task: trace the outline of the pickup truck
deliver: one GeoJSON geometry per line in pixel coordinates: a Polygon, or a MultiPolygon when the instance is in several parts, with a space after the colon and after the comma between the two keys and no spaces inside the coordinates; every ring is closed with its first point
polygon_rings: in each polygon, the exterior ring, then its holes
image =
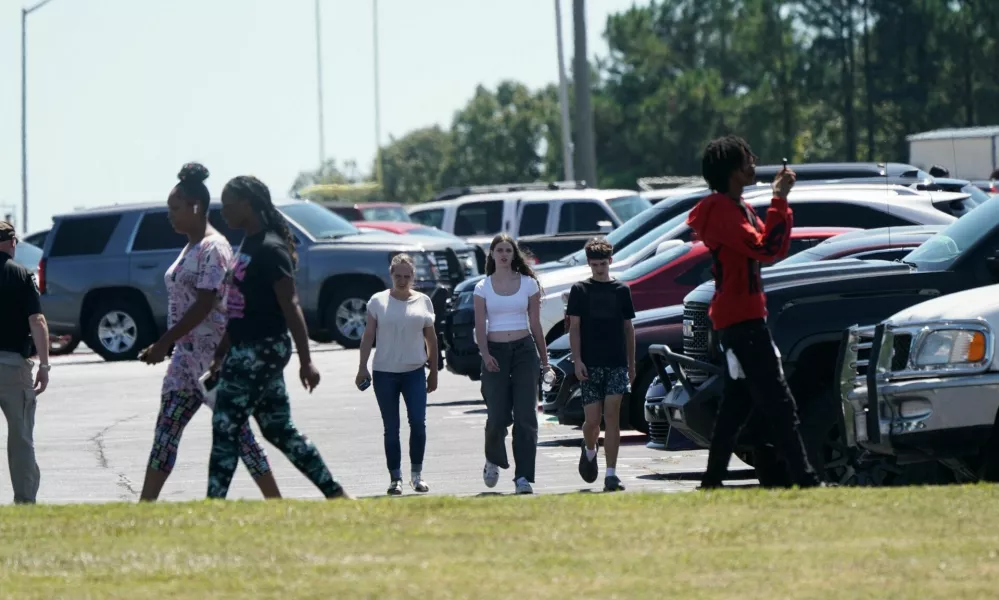
{"type": "Polygon", "coordinates": [[[516,239],[519,247],[535,264],[542,264],[552,262],[583,249],[587,241],[595,237],[607,235],[605,232],[596,231],[594,232],[566,233],[550,235],[523,236],[516,239]]]}
{"type": "MultiPolygon", "coordinates": [[[[55,216],[52,231],[48,234],[37,274],[43,308],[52,334],[78,336],[92,349],[108,361],[133,359],[143,346],[153,342],[166,328],[167,301],[164,274],[187,241],[169,225],[165,203],[121,205],[55,216]]],[[[274,201],[277,208],[285,217],[298,244],[299,264],[295,281],[311,339],[322,344],[334,341],[346,348],[357,348],[364,330],[366,303],[372,294],[391,285],[388,267],[393,256],[403,251],[412,255],[416,266],[416,288],[430,296],[440,320],[454,285],[466,278],[465,265],[476,263],[472,246],[454,250],[446,239],[362,232],[336,214],[308,200],[274,201]]],[[[211,203],[208,221],[236,247],[243,233],[229,229],[220,215],[220,203],[211,203]]]]}
{"type": "MultiPolygon", "coordinates": [[[[804,441],[815,466],[827,480],[848,483],[878,482],[877,466],[859,459],[847,444],[838,380],[837,365],[844,330],[858,323],[878,323],[907,308],[949,294],[999,282],[999,198],[991,198],[929,239],[899,262],[843,260],[764,268],[762,278],[767,297],[768,325],[782,358],[785,374],[798,404],[804,441]]],[[[688,294],[684,301],[683,353],[662,345],[649,349],[665,382],[665,366],[670,365],[677,381],[662,403],[670,425],[704,446],[709,445],[722,384],[722,368],[707,311],[715,286],[710,281],[688,294]]],[[[738,450],[741,459],[769,443],[757,417],[743,430],[738,450]]],[[[763,485],[781,485],[780,469],[764,468],[771,475],[763,485]]]]}

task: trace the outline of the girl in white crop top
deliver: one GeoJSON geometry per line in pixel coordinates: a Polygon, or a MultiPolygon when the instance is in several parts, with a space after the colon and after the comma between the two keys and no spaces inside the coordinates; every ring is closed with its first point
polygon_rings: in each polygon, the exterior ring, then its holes
{"type": "Polygon", "coordinates": [[[549,370],[545,340],[539,319],[540,301],[540,286],[513,239],[504,233],[493,238],[486,264],[487,277],[477,284],[474,291],[476,341],[482,358],[481,389],[487,405],[486,444],[486,461],[483,473],[484,484],[491,488],[498,484],[499,470],[508,468],[505,439],[507,434],[507,424],[512,422],[516,493],[532,493],[537,439],[537,421],[536,410],[541,372],[549,370]]]}

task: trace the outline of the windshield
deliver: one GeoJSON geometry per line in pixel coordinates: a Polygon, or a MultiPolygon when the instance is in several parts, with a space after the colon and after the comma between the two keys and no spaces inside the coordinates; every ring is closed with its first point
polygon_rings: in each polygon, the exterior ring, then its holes
{"type": "Polygon", "coordinates": [[[412,222],[412,220],[407,212],[400,206],[380,206],[376,207],[360,208],[365,221],[381,221],[412,222]]]}
{"type": "Polygon", "coordinates": [[[658,239],[680,225],[684,224],[688,216],[689,210],[676,216],[648,232],[644,235],[614,252],[613,257],[613,261],[618,262],[623,261],[646,249],[652,244],[665,240],[658,239]]]}
{"type": "Polygon", "coordinates": [[[948,270],[962,254],[990,234],[999,218],[999,198],[992,198],[986,202],[976,207],[942,231],[936,234],[906,256],[904,262],[912,263],[923,269],[932,270],[948,270]]]}
{"type": "Polygon", "coordinates": [[[34,270],[38,265],[43,255],[43,250],[28,242],[23,241],[19,241],[16,246],[15,250],[14,261],[30,270],[34,270]]]}
{"type": "Polygon", "coordinates": [[[977,186],[969,184],[961,188],[961,193],[969,194],[970,198],[964,201],[969,209],[976,207],[990,200],[991,196],[980,189],[977,186]]]}
{"type": "Polygon", "coordinates": [[[622,224],[628,221],[650,207],[651,203],[646,199],[638,195],[634,195],[609,199],[608,203],[613,212],[620,218],[622,224]]]}
{"type": "Polygon", "coordinates": [[[623,281],[632,281],[653,272],[657,269],[671,263],[675,260],[688,253],[692,248],[691,244],[685,243],[670,248],[661,253],[639,263],[624,271],[618,278],[623,281]]]}
{"type": "Polygon", "coordinates": [[[329,210],[311,202],[298,202],[278,206],[279,210],[286,216],[293,221],[315,239],[333,239],[347,235],[360,234],[359,230],[343,218],[329,210]]]}

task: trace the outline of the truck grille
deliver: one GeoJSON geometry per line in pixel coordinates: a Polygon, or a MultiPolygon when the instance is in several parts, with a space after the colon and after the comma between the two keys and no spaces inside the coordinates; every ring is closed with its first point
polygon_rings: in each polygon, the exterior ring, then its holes
{"type": "Polygon", "coordinates": [[[446,284],[454,285],[460,282],[464,279],[463,270],[456,254],[451,248],[441,251],[437,251],[432,253],[435,265],[439,272],[441,281],[446,284]]]}
{"type": "Polygon", "coordinates": [[[906,370],[910,353],[912,338],[910,334],[900,334],[895,335],[893,342],[893,353],[891,365],[892,372],[906,370]]]}
{"type": "Polygon", "coordinates": [[[669,438],[670,426],[668,422],[650,422],[648,425],[649,430],[648,434],[651,441],[660,444],[667,444],[669,438]]]}
{"type": "MultiPolygon", "coordinates": [[[[683,350],[686,355],[697,360],[708,362],[711,356],[710,343],[711,324],[708,315],[708,305],[696,302],[689,302],[684,304],[684,320],[692,322],[693,337],[683,336],[683,350]]],[[[687,369],[688,379],[693,383],[700,383],[708,378],[708,373],[698,369],[687,369]]]]}
{"type": "MultiPolygon", "coordinates": [[[[875,332],[875,327],[857,327],[856,332],[856,341],[848,350],[847,359],[850,363],[846,366],[849,370],[855,385],[860,386],[866,385],[866,377],[873,352],[872,345],[875,332]]],[[[893,348],[891,363],[891,372],[897,372],[907,370],[912,338],[911,334],[905,333],[900,333],[895,335],[892,342],[893,348]]]]}

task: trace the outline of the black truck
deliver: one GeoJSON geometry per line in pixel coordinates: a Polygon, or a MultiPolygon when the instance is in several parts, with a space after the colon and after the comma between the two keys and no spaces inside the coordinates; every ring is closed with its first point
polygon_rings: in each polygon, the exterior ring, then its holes
{"type": "MultiPolygon", "coordinates": [[[[782,358],[784,371],[798,404],[802,435],[813,464],[827,480],[848,484],[891,483],[890,478],[871,478],[883,466],[850,449],[845,442],[842,406],[835,384],[843,332],[852,326],[879,323],[896,312],[935,297],[999,282],[999,198],[991,198],[934,236],[899,262],[846,260],[764,268],[762,278],[767,297],[768,325],[782,358]]],[[[723,381],[723,365],[707,313],[715,283],[707,282],[685,297],[682,353],[660,344],[649,349],[662,381],[676,380],[664,399],[655,398],[656,410],[666,414],[671,426],[704,447],[709,446],[723,381]]],[[[760,457],[773,457],[762,415],[754,415],[741,434],[737,455],[751,464],[760,457]]],[[[786,485],[783,469],[771,462],[756,466],[762,485],[786,485]]]]}

